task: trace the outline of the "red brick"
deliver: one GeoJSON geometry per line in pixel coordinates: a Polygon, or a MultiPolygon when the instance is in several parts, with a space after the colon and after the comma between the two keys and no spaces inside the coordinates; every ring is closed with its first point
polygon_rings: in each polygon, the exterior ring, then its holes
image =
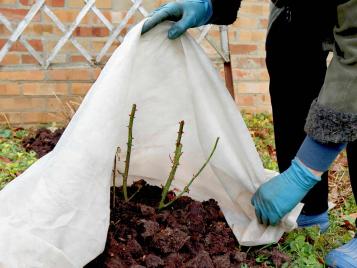
{"type": "Polygon", "coordinates": [[[92,70],[90,69],[71,69],[63,70],[60,69],[56,70],[48,70],[47,73],[48,80],[56,80],[56,81],[60,80],[69,81],[67,80],[78,81],[92,81],[93,79],[92,70]]]}
{"type": "Polygon", "coordinates": [[[0,84],[0,95],[19,95],[20,93],[20,89],[18,84],[16,83],[8,83],[4,84],[0,84]]]}
{"type": "Polygon", "coordinates": [[[99,76],[102,70],[102,69],[98,67],[99,68],[94,69],[94,77],[96,80],[99,76]]]}
{"type": "Polygon", "coordinates": [[[65,83],[26,83],[24,84],[23,85],[23,94],[28,96],[30,95],[35,96],[39,95],[48,96],[63,95],[67,95],[68,93],[68,85],[65,83]]]}
{"type": "MultiPolygon", "coordinates": [[[[67,8],[63,9],[54,9],[52,10],[53,12],[58,18],[62,23],[69,24],[73,23],[78,15],[80,10],[76,9],[72,9],[67,8]]],[[[88,24],[90,16],[88,14],[82,19],[81,24],[88,24]]],[[[51,22],[52,24],[52,21],[46,14],[44,17],[44,22],[51,22]]]]}
{"type": "Polygon", "coordinates": [[[236,70],[233,70],[233,75],[238,81],[245,80],[246,80],[247,76],[253,71],[250,70],[238,69],[234,69],[236,70]]]}
{"type": "Polygon", "coordinates": [[[11,34],[7,29],[5,26],[6,25],[0,24],[0,34],[3,35],[10,35],[11,34]]]}
{"type": "Polygon", "coordinates": [[[16,54],[7,54],[1,62],[1,65],[10,65],[19,64],[20,62],[20,56],[16,54]]]}
{"type": "Polygon", "coordinates": [[[22,63],[25,64],[38,64],[38,62],[33,56],[29,55],[22,55],[21,58],[22,63]]]}
{"type": "MultiPolygon", "coordinates": [[[[43,48],[42,41],[38,39],[33,39],[31,40],[27,40],[32,47],[37,51],[43,51],[43,48]]],[[[18,41],[17,41],[11,46],[10,51],[25,52],[28,50],[18,41]]],[[[2,48],[7,41],[6,39],[0,39],[0,47],[2,48]]]]}
{"type": "Polygon", "coordinates": [[[261,57],[244,57],[232,55],[232,63],[233,67],[237,67],[241,69],[257,69],[264,68],[266,67],[265,58],[261,57]]]}
{"type": "Polygon", "coordinates": [[[259,24],[260,27],[265,29],[268,28],[269,20],[270,19],[260,19],[259,24]]]}
{"type": "MultiPolygon", "coordinates": [[[[42,36],[44,34],[53,34],[51,33],[57,34],[55,33],[54,32],[54,28],[57,29],[57,27],[53,25],[49,24],[39,23],[31,23],[31,24],[27,26],[24,32],[25,37],[26,36],[31,35],[38,35],[42,36]]],[[[58,28],[58,33],[63,33],[59,30],[58,28]]]]}
{"type": "Polygon", "coordinates": [[[24,5],[25,6],[29,6],[33,5],[36,1],[37,0],[19,0],[20,4],[24,5]]]}
{"type": "Polygon", "coordinates": [[[92,28],[90,27],[81,27],[81,26],[76,28],[73,34],[74,36],[87,37],[92,36],[92,28]]]}
{"type": "Polygon", "coordinates": [[[9,98],[0,98],[0,107],[1,111],[15,111],[13,112],[29,110],[35,111],[42,110],[45,108],[45,99],[36,98],[18,97],[13,97],[9,98]]]}
{"type": "Polygon", "coordinates": [[[92,30],[92,35],[98,37],[104,37],[109,35],[109,30],[105,27],[93,27],[92,30]]]}
{"type": "Polygon", "coordinates": [[[267,70],[268,69],[262,69],[260,72],[259,80],[264,81],[269,81],[270,77],[269,78],[269,74],[267,70]]]}
{"type": "Polygon", "coordinates": [[[238,79],[240,81],[265,81],[269,80],[269,76],[266,69],[233,69],[234,77],[238,79]]]}
{"type": "Polygon", "coordinates": [[[96,2],[96,6],[99,8],[111,8],[112,0],[97,0],[96,2]]]}
{"type": "Polygon", "coordinates": [[[236,102],[239,104],[237,105],[244,106],[252,106],[254,103],[254,96],[250,95],[240,95],[236,97],[236,102]]]}
{"type": "Polygon", "coordinates": [[[258,47],[256,46],[258,45],[246,44],[231,44],[230,47],[231,53],[236,54],[248,54],[252,52],[256,52],[258,47]]]}
{"type": "Polygon", "coordinates": [[[61,113],[57,113],[39,112],[25,112],[23,113],[22,114],[22,123],[27,124],[49,123],[52,122],[63,122],[64,120],[64,118],[61,113]]]}
{"type": "Polygon", "coordinates": [[[238,18],[233,25],[233,26],[238,28],[239,30],[242,29],[249,29],[256,28],[260,20],[254,17],[243,17],[239,16],[238,18]]]}
{"type": "Polygon", "coordinates": [[[259,42],[264,43],[266,38],[266,31],[258,30],[240,30],[239,33],[239,41],[243,42],[243,43],[247,41],[255,42],[259,42]]]}
{"type": "Polygon", "coordinates": [[[265,17],[269,15],[269,6],[265,5],[263,5],[260,3],[250,3],[243,1],[240,9],[239,14],[243,16],[246,15],[250,15],[254,16],[265,17]]]}
{"type": "Polygon", "coordinates": [[[0,80],[4,80],[4,81],[8,80],[13,81],[24,81],[29,80],[27,81],[43,80],[45,77],[45,75],[44,71],[30,70],[32,71],[1,71],[0,74],[0,80]]]}
{"type": "Polygon", "coordinates": [[[257,107],[266,106],[270,104],[270,99],[268,95],[264,94],[242,94],[243,98],[245,96],[251,96],[252,98],[252,102],[250,106],[254,108],[257,107]]]}
{"type": "Polygon", "coordinates": [[[0,5],[12,5],[16,4],[16,0],[0,0],[0,5]]]}
{"type": "Polygon", "coordinates": [[[92,85],[92,83],[72,83],[71,92],[72,94],[77,95],[85,95],[91,87],[92,85]]]}
{"type": "Polygon", "coordinates": [[[81,55],[72,55],[70,58],[70,62],[87,62],[86,58],[81,55]]]}
{"type": "Polygon", "coordinates": [[[64,7],[64,5],[65,1],[63,0],[46,0],[46,4],[53,7],[64,7]]]}
{"type": "Polygon", "coordinates": [[[74,34],[75,36],[86,37],[94,36],[97,37],[101,37],[108,36],[109,34],[109,30],[105,27],[86,27],[80,26],[75,29],[74,34]]]}
{"type": "Polygon", "coordinates": [[[0,39],[0,49],[4,46],[7,40],[5,39],[0,39]]]}
{"type": "MultiPolygon", "coordinates": [[[[11,21],[15,20],[17,21],[21,20],[25,17],[29,10],[25,9],[4,8],[0,8],[0,13],[2,13],[7,19],[11,21]]],[[[40,20],[40,13],[37,13],[34,17],[32,21],[35,22],[41,21],[40,20]]]]}
{"type": "Polygon", "coordinates": [[[250,93],[260,93],[268,94],[268,91],[269,83],[267,82],[254,81],[248,82],[239,82],[239,80],[238,79],[238,84],[236,88],[237,88],[238,94],[245,93],[243,94],[250,93]]]}

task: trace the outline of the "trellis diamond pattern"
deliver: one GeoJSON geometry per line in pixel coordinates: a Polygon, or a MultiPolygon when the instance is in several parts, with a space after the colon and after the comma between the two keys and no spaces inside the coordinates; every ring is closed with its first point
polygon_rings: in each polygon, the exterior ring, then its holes
{"type": "MultiPolygon", "coordinates": [[[[95,5],[95,0],[84,0],[84,5],[73,22],[69,27],[65,26],[58,18],[52,10],[45,4],[45,0],[36,0],[22,21],[15,27],[4,15],[0,13],[0,22],[12,33],[0,51],[0,64],[15,42],[19,41],[37,61],[41,67],[46,69],[52,65],[55,58],[67,41],[71,42],[74,46],[88,62],[88,64],[93,65],[100,63],[103,58],[108,51],[115,40],[122,42],[124,38],[122,33],[129,21],[136,13],[140,13],[144,18],[149,14],[142,5],[143,0],[130,0],[132,4],[126,15],[117,26],[113,25],[95,5]],[[63,34],[53,49],[46,58],[40,55],[31,45],[23,35],[25,30],[37,13],[42,10],[60,30],[63,34]],[[103,47],[97,55],[93,56],[74,38],[73,33],[86,15],[90,10],[94,13],[110,32],[109,36],[103,47]]],[[[221,40],[221,44],[217,45],[213,39],[208,35],[212,25],[210,25],[199,28],[200,34],[196,40],[200,44],[205,38],[222,58],[225,62],[229,62],[230,58],[228,44],[228,31],[226,26],[220,26],[221,40]]]]}

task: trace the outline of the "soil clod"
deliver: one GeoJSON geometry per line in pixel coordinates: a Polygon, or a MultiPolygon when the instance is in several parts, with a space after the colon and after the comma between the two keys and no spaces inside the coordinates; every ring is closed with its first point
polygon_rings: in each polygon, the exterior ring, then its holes
{"type": "Polygon", "coordinates": [[[64,129],[58,129],[53,132],[48,129],[44,128],[41,128],[36,131],[35,135],[32,136],[32,135],[24,139],[22,143],[23,147],[28,151],[32,151],[31,150],[36,152],[38,158],[42,157],[48,153],[53,150],[53,149],[56,145],[64,131],[64,129]]]}
{"type": "MultiPolygon", "coordinates": [[[[84,268],[119,268],[123,267],[134,268],[146,267],[151,268],[239,268],[243,264],[247,267],[269,267],[262,263],[257,263],[255,254],[242,252],[234,235],[216,201],[210,200],[201,203],[186,196],[181,197],[169,207],[162,210],[157,210],[161,195],[161,188],[149,185],[143,181],[138,181],[128,188],[128,195],[132,195],[140,187],[140,191],[129,202],[125,202],[120,188],[116,189],[115,207],[111,211],[111,218],[106,247],[104,253],[84,268]]],[[[289,261],[287,256],[275,249],[266,254],[263,249],[259,253],[266,255],[272,265],[278,267],[289,261]]],[[[169,195],[175,195],[171,191],[169,195]]]]}

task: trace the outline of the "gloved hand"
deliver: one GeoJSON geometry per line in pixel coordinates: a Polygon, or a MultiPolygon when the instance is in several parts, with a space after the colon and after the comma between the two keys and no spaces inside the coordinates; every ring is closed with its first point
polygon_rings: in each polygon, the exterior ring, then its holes
{"type": "Polygon", "coordinates": [[[321,178],[315,175],[305,166],[302,163],[299,159],[295,158],[292,162],[292,165],[284,172],[261,185],[253,196],[251,202],[255,209],[256,215],[260,223],[267,225],[277,225],[281,219],[297,205],[304,197],[308,192],[321,178]]]}
{"type": "Polygon", "coordinates": [[[144,24],[142,30],[142,35],[157,25],[166,20],[178,21],[169,29],[168,35],[169,39],[175,39],[184,33],[187,29],[204,25],[208,22],[211,17],[213,12],[212,7],[211,0],[183,0],[181,1],[167,4],[160,7],[154,11],[150,14],[148,20],[144,24]]]}

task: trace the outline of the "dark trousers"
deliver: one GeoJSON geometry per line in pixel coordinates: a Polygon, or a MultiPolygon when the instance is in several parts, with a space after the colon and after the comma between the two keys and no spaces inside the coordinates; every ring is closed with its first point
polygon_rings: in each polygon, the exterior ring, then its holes
{"type": "MultiPolygon", "coordinates": [[[[304,131],[304,125],[311,103],[318,95],[324,81],[327,67],[326,60],[328,53],[322,50],[322,39],[316,31],[317,30],[306,23],[307,17],[297,11],[291,10],[285,10],[273,24],[268,34],[266,44],[266,50],[267,54],[266,59],[267,66],[270,77],[270,91],[274,122],[275,138],[279,168],[281,172],[287,169],[290,165],[306,135],[304,131]]],[[[305,205],[303,209],[303,214],[308,215],[320,214],[328,209],[328,186],[327,173],[322,175],[322,180],[308,193],[302,201],[305,205]]],[[[347,150],[351,182],[355,198],[357,197],[357,141],[348,145],[347,150]]]]}

